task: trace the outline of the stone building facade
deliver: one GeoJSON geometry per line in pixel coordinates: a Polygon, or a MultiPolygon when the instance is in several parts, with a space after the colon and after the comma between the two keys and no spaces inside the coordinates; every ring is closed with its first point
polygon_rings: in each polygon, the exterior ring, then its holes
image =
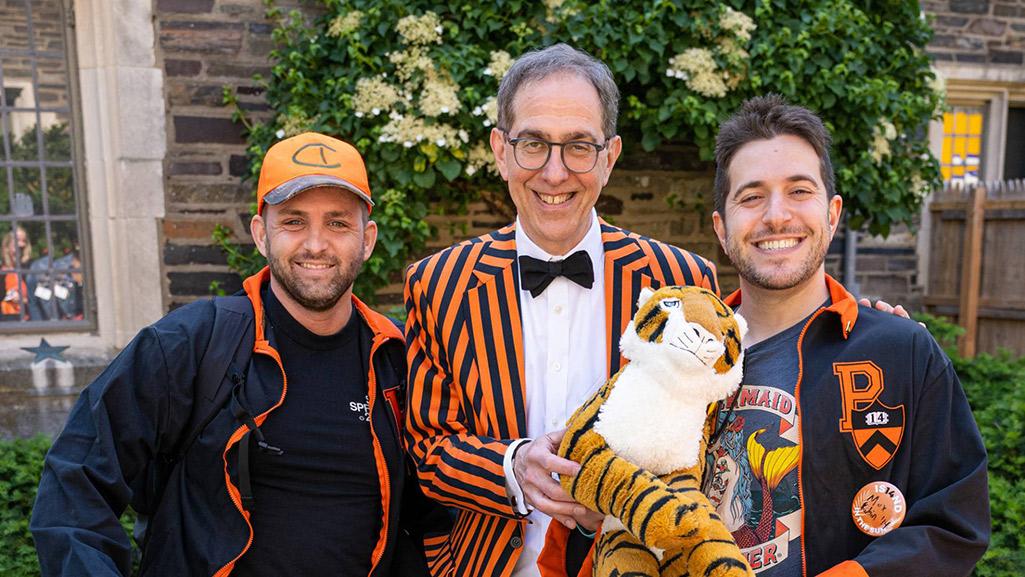
{"type": "MultiPolygon", "coordinates": [[[[223,102],[224,86],[234,90],[247,114],[265,119],[270,111],[254,74],[269,74],[273,29],[261,0],[47,0],[60,5],[73,30],[72,62],[77,80],[82,158],[81,189],[86,196],[95,321],[90,331],[44,333],[51,344],[71,347],[63,353],[76,366],[73,389],[29,387],[33,356],[22,349],[38,347],[40,333],[0,334],[0,392],[14,399],[0,413],[0,435],[5,430],[8,413],[32,409],[44,414],[46,403],[66,403],[66,395],[96,373],[137,330],[173,308],[209,294],[212,280],[230,291],[241,285],[210,236],[217,224],[229,228],[238,243],[251,243],[247,230],[254,183],[241,180],[247,170],[242,129],[223,102]]],[[[720,251],[710,225],[712,165],[699,161],[693,147],[673,144],[649,155],[627,142],[625,154],[601,200],[601,212],[618,225],[682,246],[711,258],[718,264],[724,290],[736,287],[736,275],[720,251]],[[674,209],[666,202],[669,196],[679,200],[674,209]]],[[[937,36],[928,50],[955,98],[988,103],[994,127],[1007,122],[1008,110],[1025,104],[1023,54],[1025,47],[1025,0],[925,0],[922,8],[933,18],[937,36]]],[[[923,274],[921,236],[899,230],[888,239],[860,238],[856,279],[861,293],[915,306],[920,299],[923,274]]],[[[461,235],[475,235],[505,223],[480,203],[471,205],[466,215],[446,218],[429,249],[445,246],[461,235]]],[[[843,238],[832,246],[827,263],[830,273],[842,277],[843,238]]],[[[401,287],[397,283],[381,291],[383,303],[399,303],[401,287]]],[[[41,418],[28,427],[53,432],[57,419],[41,418]]],[[[285,9],[316,10],[308,2],[277,2],[285,9]]],[[[942,126],[935,126],[930,135],[938,143],[942,138],[942,126]]]]}
{"type": "Polygon", "coordinates": [[[950,0],[944,1],[928,0],[922,3],[923,9],[933,17],[934,37],[927,52],[936,63],[952,62],[975,65],[1020,66],[1025,65],[1025,4],[1019,0],[950,0]]]}

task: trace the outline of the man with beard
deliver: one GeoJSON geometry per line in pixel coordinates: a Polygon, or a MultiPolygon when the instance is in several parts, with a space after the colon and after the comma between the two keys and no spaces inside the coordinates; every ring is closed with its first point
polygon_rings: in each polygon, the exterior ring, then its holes
{"type": "Polygon", "coordinates": [[[368,218],[373,204],[363,159],[351,145],[320,134],[305,133],[272,145],[263,160],[251,233],[269,266],[244,281],[244,294],[185,305],[142,331],[83,393],[47,457],[31,525],[44,575],[128,575],[132,569],[130,541],[117,520],[128,505],[147,516],[140,575],[372,575],[426,575],[423,555],[403,518],[428,519],[415,482],[407,482],[400,432],[405,373],[403,335],[391,320],[371,310],[352,294],[353,281],[374,247],[378,227],[368,218]]]}
{"type": "Polygon", "coordinates": [[[909,320],[858,305],[846,290],[824,272],[824,258],[841,217],[842,199],[836,194],[829,152],[830,138],[821,120],[807,109],[787,105],[779,95],[752,99],[722,125],[717,139],[714,228],[724,250],[740,274],[740,289],[725,300],[748,320],[743,386],[719,408],[718,430],[742,429],[741,443],[724,443],[725,434],[710,446],[704,487],[724,519],[738,518],[730,503],[745,503],[743,514],[729,528],[760,577],[816,575],[863,577],[967,576],[986,549],[990,533],[985,449],[951,362],[924,328],[909,320]],[[727,486],[744,487],[745,495],[723,493],[727,486]]]}

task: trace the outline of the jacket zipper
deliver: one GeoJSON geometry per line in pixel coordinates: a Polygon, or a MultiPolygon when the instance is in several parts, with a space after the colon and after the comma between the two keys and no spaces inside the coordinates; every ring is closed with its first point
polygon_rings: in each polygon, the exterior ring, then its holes
{"type": "MultiPolygon", "coordinates": [[[[373,360],[378,349],[389,338],[385,337],[375,336],[370,353],[368,372],[368,389],[369,421],[375,459],[378,475],[381,480],[382,524],[379,539],[371,556],[371,566],[368,576],[373,575],[382,557],[387,544],[387,539],[389,528],[391,491],[390,480],[381,445],[373,423],[373,415],[377,394],[376,373],[373,360]]],[[[401,430],[398,430],[399,442],[401,448],[401,430]]]]}
{"type": "Polygon", "coordinates": [[[818,316],[827,309],[820,307],[807,322],[800,333],[797,344],[797,348],[799,368],[797,380],[795,387],[795,407],[798,419],[798,443],[799,449],[798,472],[798,490],[802,510],[801,519],[801,537],[802,577],[807,577],[807,558],[805,542],[805,529],[804,522],[807,512],[807,504],[804,497],[803,488],[803,456],[804,452],[803,433],[804,423],[800,400],[800,390],[803,379],[803,341],[807,331],[818,316]]]}
{"type": "MultiPolygon", "coordinates": [[[[252,525],[249,519],[249,512],[243,508],[239,491],[231,481],[228,469],[228,459],[227,455],[230,450],[244,435],[248,428],[243,424],[235,430],[230,437],[222,454],[222,458],[225,468],[225,481],[229,496],[236,508],[247,524],[249,533],[246,543],[240,552],[230,561],[215,573],[213,577],[226,577],[233,571],[235,563],[246,553],[251,546],[254,537],[252,525]]],[[[258,426],[262,425],[268,415],[282,405],[287,394],[288,382],[279,354],[265,341],[259,341],[254,346],[254,352],[271,357],[277,365],[281,373],[283,386],[281,395],[277,403],[258,416],[254,420],[258,426]]]]}

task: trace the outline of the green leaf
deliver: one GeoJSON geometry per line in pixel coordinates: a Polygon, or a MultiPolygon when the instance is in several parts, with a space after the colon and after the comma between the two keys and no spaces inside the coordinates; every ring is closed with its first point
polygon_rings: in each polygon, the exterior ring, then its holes
{"type": "Polygon", "coordinates": [[[453,159],[440,159],[435,165],[445,178],[450,182],[456,179],[461,172],[462,166],[459,162],[453,159]]]}
{"type": "Polygon", "coordinates": [[[417,172],[413,173],[413,182],[421,188],[428,189],[435,185],[436,175],[434,170],[429,168],[422,172],[417,172]]]}
{"type": "Polygon", "coordinates": [[[653,151],[661,141],[661,137],[656,130],[651,130],[644,133],[642,139],[642,148],[646,151],[653,151]]]}

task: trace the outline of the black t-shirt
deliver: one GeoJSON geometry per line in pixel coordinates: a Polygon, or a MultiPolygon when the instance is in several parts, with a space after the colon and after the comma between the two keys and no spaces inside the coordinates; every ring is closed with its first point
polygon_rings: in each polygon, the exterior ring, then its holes
{"type": "MultiPolygon", "coordinates": [[[[251,519],[255,531],[252,546],[237,564],[234,574],[250,577],[293,575],[314,576],[367,575],[382,522],[379,481],[374,458],[368,414],[367,375],[370,344],[362,336],[364,323],[356,311],[345,327],[335,335],[321,337],[309,331],[292,318],[268,288],[263,291],[268,322],[273,326],[276,347],[286,371],[288,390],[284,404],[269,415],[261,427],[267,442],[284,450],[282,456],[261,452],[254,443],[250,443],[252,484],[255,501],[251,519]]],[[[389,427],[380,427],[382,434],[391,435],[389,427]]],[[[396,442],[382,437],[380,442],[396,442]]]]}

